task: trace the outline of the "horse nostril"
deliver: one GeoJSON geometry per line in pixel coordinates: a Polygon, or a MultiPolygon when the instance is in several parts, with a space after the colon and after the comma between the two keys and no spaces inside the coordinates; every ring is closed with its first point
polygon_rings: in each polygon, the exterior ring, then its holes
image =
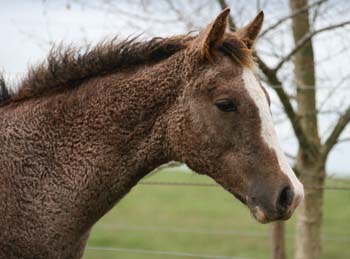
{"type": "Polygon", "coordinates": [[[277,199],[277,204],[276,204],[279,211],[283,213],[287,211],[287,210],[293,202],[294,194],[293,190],[288,186],[286,186],[281,190],[277,199]]]}

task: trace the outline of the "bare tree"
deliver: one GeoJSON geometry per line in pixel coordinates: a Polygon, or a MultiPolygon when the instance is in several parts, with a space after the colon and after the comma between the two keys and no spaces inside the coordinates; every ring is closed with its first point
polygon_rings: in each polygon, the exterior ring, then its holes
{"type": "MultiPolygon", "coordinates": [[[[295,78],[297,85],[297,114],[300,118],[300,124],[307,140],[306,145],[300,146],[296,166],[303,183],[307,185],[323,185],[325,174],[325,162],[320,151],[321,143],[317,126],[318,125],[316,105],[316,88],[314,48],[311,39],[309,16],[309,10],[292,19],[292,28],[295,47],[286,58],[294,56],[293,60],[295,72],[295,78]],[[305,116],[307,112],[309,116],[305,116]]],[[[321,229],[322,211],[323,191],[319,189],[305,189],[305,199],[298,214],[296,242],[296,258],[304,259],[308,258],[315,259],[320,257],[321,249],[321,229]]],[[[290,0],[291,11],[295,11],[307,5],[307,0],[290,0]]]]}

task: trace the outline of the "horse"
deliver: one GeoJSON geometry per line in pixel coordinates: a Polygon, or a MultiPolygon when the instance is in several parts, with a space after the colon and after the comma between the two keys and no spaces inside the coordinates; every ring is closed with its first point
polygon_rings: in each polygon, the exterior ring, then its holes
{"type": "Polygon", "coordinates": [[[263,22],[264,15],[261,11],[250,23],[235,32],[228,31],[227,21],[230,10],[225,8],[215,19],[196,35],[190,34],[144,40],[138,38],[116,39],[105,41],[87,49],[60,46],[52,49],[46,61],[30,69],[15,92],[1,80],[0,127],[0,258],[82,258],[92,226],[104,215],[144,177],[155,168],[170,161],[178,161],[185,164],[195,172],[209,176],[244,204],[258,222],[265,223],[277,220],[288,220],[303,198],[303,186],[296,177],[280,147],[273,124],[268,93],[255,76],[254,46],[263,22]]]}

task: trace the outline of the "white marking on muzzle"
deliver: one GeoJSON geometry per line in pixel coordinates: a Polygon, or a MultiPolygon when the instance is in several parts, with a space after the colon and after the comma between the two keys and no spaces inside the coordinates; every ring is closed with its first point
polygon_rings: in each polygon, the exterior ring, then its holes
{"type": "Polygon", "coordinates": [[[242,76],[246,88],[250,96],[254,101],[259,110],[259,114],[261,122],[261,134],[263,138],[269,147],[274,150],[277,156],[278,162],[281,169],[289,178],[294,189],[295,196],[296,200],[302,200],[304,193],[303,186],[294,173],[290,166],[284,153],[281,149],[274,126],[270,110],[266,96],[262,88],[256,78],[253,72],[249,68],[244,68],[242,76]]]}

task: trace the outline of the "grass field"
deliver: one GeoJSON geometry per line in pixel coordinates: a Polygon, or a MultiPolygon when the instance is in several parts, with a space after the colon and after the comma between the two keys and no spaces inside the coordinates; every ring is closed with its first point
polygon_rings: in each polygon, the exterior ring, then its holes
{"type": "MultiPolygon", "coordinates": [[[[196,257],[155,254],[132,253],[128,251],[103,251],[98,249],[102,247],[166,251],[171,251],[196,254],[223,256],[218,258],[270,258],[269,225],[262,225],[253,220],[248,210],[224,190],[218,187],[202,187],[158,186],[138,185],[111,211],[95,226],[92,232],[84,258],[89,259],[110,259],[114,258],[133,259],[172,259],[181,258],[188,259],[196,257]]],[[[323,259],[350,259],[350,191],[325,191],[323,242],[323,259]]],[[[173,172],[179,169],[168,169],[146,178],[145,181],[159,181],[207,183],[212,182],[209,178],[191,173],[173,172]]],[[[287,241],[288,257],[292,258],[294,242],[294,229],[295,219],[293,218],[287,223],[287,241]]],[[[350,180],[328,180],[327,185],[343,185],[350,186],[350,180]]],[[[196,258],[205,258],[203,255],[196,258]]]]}

